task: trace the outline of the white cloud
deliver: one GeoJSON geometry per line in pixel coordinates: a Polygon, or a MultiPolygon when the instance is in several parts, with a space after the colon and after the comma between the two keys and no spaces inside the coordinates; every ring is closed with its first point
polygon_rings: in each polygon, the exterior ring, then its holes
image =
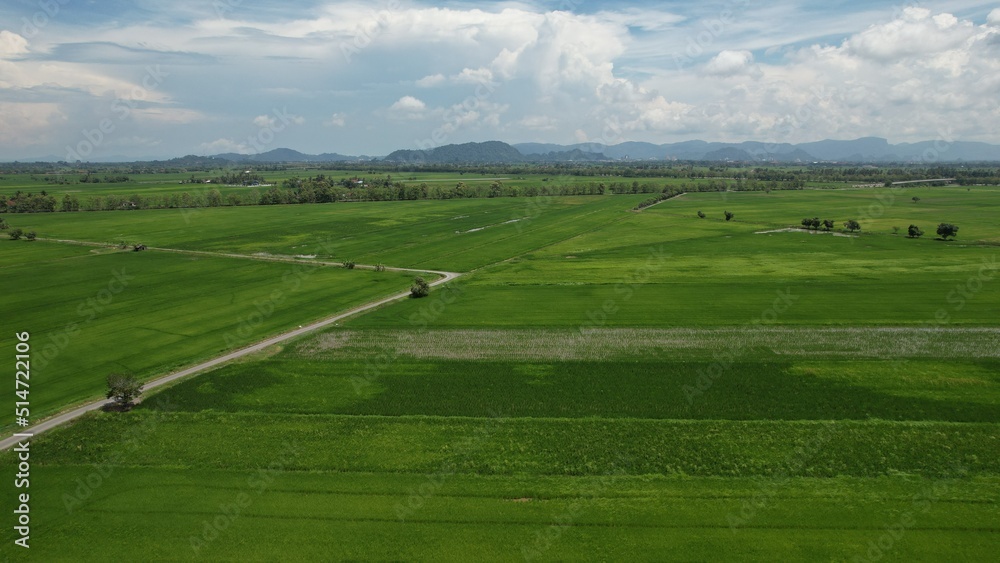
{"type": "Polygon", "coordinates": [[[993,25],[1000,26],[1000,8],[996,8],[989,13],[987,17],[987,22],[993,25]]]}
{"type": "Polygon", "coordinates": [[[29,52],[27,39],[15,33],[5,30],[0,30],[0,58],[21,55],[25,54],[29,52]]]}
{"type": "Polygon", "coordinates": [[[214,141],[203,143],[198,147],[201,154],[211,155],[224,153],[251,154],[255,152],[250,146],[244,143],[240,143],[228,138],[221,138],[214,141]]]}
{"type": "Polygon", "coordinates": [[[751,68],[754,62],[754,55],[749,51],[743,50],[739,51],[723,50],[705,65],[705,70],[708,74],[720,76],[730,76],[736,74],[742,73],[751,68]]]}
{"type": "Polygon", "coordinates": [[[905,57],[923,54],[938,53],[959,47],[975,34],[976,30],[971,22],[959,22],[952,14],[940,14],[933,16],[931,11],[925,8],[909,7],[904,9],[901,17],[887,24],[875,25],[849,39],[844,45],[851,53],[863,58],[868,58],[883,62],[890,62],[905,57]]]}
{"type": "Polygon", "coordinates": [[[435,73],[437,74],[428,75],[416,81],[416,86],[423,88],[429,88],[438,86],[446,82],[446,77],[440,73],[435,73]]]}
{"type": "Polygon", "coordinates": [[[346,115],[339,113],[333,113],[329,119],[323,122],[324,125],[330,127],[344,127],[346,124],[346,115]]]}
{"type": "Polygon", "coordinates": [[[406,95],[399,99],[389,107],[388,116],[393,119],[406,120],[413,120],[424,119],[427,107],[424,101],[412,96],[406,95]]]}

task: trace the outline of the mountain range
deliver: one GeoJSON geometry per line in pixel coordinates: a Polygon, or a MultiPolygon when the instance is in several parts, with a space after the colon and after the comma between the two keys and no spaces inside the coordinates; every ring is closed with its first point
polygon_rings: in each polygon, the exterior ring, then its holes
{"type": "Polygon", "coordinates": [[[782,143],[776,144],[750,141],[739,143],[692,141],[660,145],[640,142],[627,142],[615,145],[589,144],[563,145],[527,143],[513,145],[522,153],[528,155],[576,149],[592,152],[599,152],[613,159],[656,160],[749,161],[802,162],[854,162],[858,163],[887,162],[1000,161],[1000,145],[975,142],[958,142],[930,141],[911,143],[890,144],[885,138],[868,137],[854,140],[829,140],[797,144],[782,143]]]}
{"type": "MultiPolygon", "coordinates": [[[[404,164],[437,164],[619,161],[623,160],[805,163],[824,162],[853,163],[872,163],[913,162],[932,164],[938,162],[1000,162],[1000,145],[977,142],[961,142],[930,141],[893,144],[882,138],[867,137],[853,140],[827,140],[798,144],[749,141],[738,143],[709,142],[698,140],[663,144],[628,142],[612,145],[585,143],[567,145],[540,143],[509,144],[498,141],[446,145],[426,150],[397,150],[384,157],[354,156],[331,153],[312,155],[286,148],[280,148],[257,154],[224,153],[211,156],[188,156],[164,161],[170,164],[186,165],[197,163],[223,165],[228,162],[269,163],[371,162],[376,161],[404,164]]],[[[99,162],[126,162],[128,158],[114,159],[104,158],[99,162]]],[[[58,156],[38,160],[56,163],[58,156]]]]}

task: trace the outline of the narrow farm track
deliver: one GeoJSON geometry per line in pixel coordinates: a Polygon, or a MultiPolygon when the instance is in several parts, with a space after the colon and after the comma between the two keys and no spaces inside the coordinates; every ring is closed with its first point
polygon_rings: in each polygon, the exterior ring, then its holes
{"type": "MultiPolygon", "coordinates": [[[[382,306],[409,297],[409,290],[342,311],[331,317],[280,334],[246,347],[149,381],[144,382],[144,391],[148,391],[263,350],[269,347],[326,327],[346,318],[375,309],[382,306]]],[[[9,449],[25,439],[24,435],[33,436],[69,422],[89,412],[97,410],[111,403],[111,400],[101,399],[83,405],[49,418],[28,428],[19,430],[20,436],[16,434],[0,439],[0,450],[9,449]]],[[[153,248],[149,246],[148,250],[272,261],[293,262],[339,266],[339,263],[280,257],[213,253],[209,252],[153,248]]],[[[436,274],[442,277],[428,284],[432,287],[450,282],[462,275],[461,273],[440,271],[387,267],[386,270],[392,271],[436,274]]],[[[55,242],[88,246],[108,246],[105,244],[79,241],[59,240],[55,242]]],[[[359,269],[374,269],[374,266],[358,265],[359,269]]]]}

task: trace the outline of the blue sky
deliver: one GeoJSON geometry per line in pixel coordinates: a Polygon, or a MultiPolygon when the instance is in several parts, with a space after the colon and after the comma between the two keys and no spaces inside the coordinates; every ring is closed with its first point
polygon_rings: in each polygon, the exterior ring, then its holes
{"type": "Polygon", "coordinates": [[[67,159],[140,158],[231,152],[251,153],[287,146],[304,152],[381,155],[396,149],[495,139],[511,142],[673,142],[682,140],[796,142],[878,136],[897,142],[943,139],[1000,141],[1000,3],[965,0],[942,2],[834,1],[604,2],[589,0],[518,2],[352,2],[249,0],[6,0],[0,12],[0,161],[51,156],[67,159]]]}

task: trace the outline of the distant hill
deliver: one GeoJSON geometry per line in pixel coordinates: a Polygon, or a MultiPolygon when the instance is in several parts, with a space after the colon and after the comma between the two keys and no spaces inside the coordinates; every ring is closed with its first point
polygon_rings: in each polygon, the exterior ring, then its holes
{"type": "Polygon", "coordinates": [[[816,142],[797,144],[750,141],[738,143],[708,142],[697,140],[661,145],[639,142],[625,142],[617,145],[585,144],[562,145],[535,143],[516,144],[516,148],[527,156],[555,151],[580,150],[587,152],[600,152],[612,159],[653,160],[704,160],[782,162],[788,163],[821,161],[862,163],[920,161],[928,154],[933,155],[937,161],[945,162],[968,161],[1000,161],[1000,145],[975,142],[955,142],[929,141],[913,143],[890,144],[886,139],[869,137],[853,140],[827,140],[816,142]]]}
{"type": "Polygon", "coordinates": [[[508,163],[521,162],[525,161],[525,156],[512,146],[498,141],[491,141],[480,143],[471,143],[446,145],[427,150],[397,150],[382,159],[387,162],[414,164],[446,164],[469,163],[508,163]]]}
{"type": "MultiPolygon", "coordinates": [[[[698,140],[661,144],[642,142],[625,142],[614,145],[595,143],[582,143],[567,145],[528,142],[512,145],[498,141],[476,142],[446,145],[426,150],[398,150],[381,159],[370,156],[351,156],[335,153],[312,155],[287,148],[279,148],[259,154],[224,153],[211,156],[187,156],[164,161],[152,160],[129,160],[125,157],[96,159],[92,162],[163,162],[184,166],[224,166],[228,163],[286,163],[361,162],[379,160],[391,163],[414,164],[516,163],[531,162],[593,162],[611,160],[669,160],[798,163],[825,162],[860,163],[920,162],[1000,162],[1000,145],[977,142],[961,142],[929,141],[893,144],[882,138],[868,137],[853,140],[827,140],[798,144],[751,141],[736,143],[709,142],[698,140]]],[[[59,156],[36,159],[40,162],[59,162],[59,156]]]]}
{"type": "Polygon", "coordinates": [[[292,149],[284,148],[279,148],[264,153],[252,154],[224,153],[212,157],[234,162],[282,163],[287,162],[334,162],[364,160],[371,160],[371,157],[359,157],[347,156],[335,153],[326,153],[318,155],[308,155],[292,149]]]}

